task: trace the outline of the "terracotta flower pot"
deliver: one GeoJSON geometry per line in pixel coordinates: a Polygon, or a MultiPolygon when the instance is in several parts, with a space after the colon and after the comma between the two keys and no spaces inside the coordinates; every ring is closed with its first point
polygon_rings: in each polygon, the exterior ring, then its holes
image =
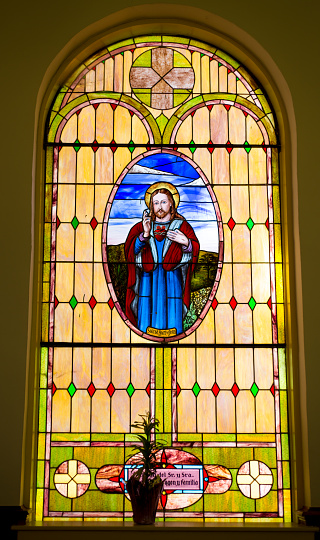
{"type": "Polygon", "coordinates": [[[130,496],[133,512],[133,518],[135,523],[138,524],[147,525],[154,524],[156,512],[162,488],[163,488],[163,481],[159,482],[150,489],[146,488],[141,482],[131,477],[126,484],[128,492],[130,496]]]}

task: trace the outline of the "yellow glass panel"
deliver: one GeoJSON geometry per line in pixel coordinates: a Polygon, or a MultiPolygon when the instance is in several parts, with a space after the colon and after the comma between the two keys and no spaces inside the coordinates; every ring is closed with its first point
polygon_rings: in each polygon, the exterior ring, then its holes
{"type": "Polygon", "coordinates": [[[197,334],[193,333],[188,336],[189,337],[183,338],[183,344],[195,344],[195,335],[197,334]]]}
{"type": "Polygon", "coordinates": [[[223,257],[224,263],[228,263],[232,262],[232,255],[231,240],[231,236],[232,234],[230,229],[227,225],[223,225],[223,232],[224,246],[223,244],[224,253],[223,257]]]}
{"type": "Polygon", "coordinates": [[[75,114],[74,113],[66,123],[65,126],[62,131],[61,136],[61,141],[64,143],[73,143],[77,138],[77,115],[75,114]]]}
{"type": "Polygon", "coordinates": [[[228,78],[227,69],[226,67],[222,65],[223,66],[219,66],[219,92],[228,92],[228,78]]]}
{"type": "Polygon", "coordinates": [[[251,217],[254,223],[265,223],[268,217],[268,205],[267,186],[250,186],[249,191],[250,189],[250,207],[251,217]]]}
{"type": "Polygon", "coordinates": [[[262,144],[263,142],[263,137],[260,129],[255,120],[249,115],[246,117],[247,129],[247,141],[251,144],[262,144]]]}
{"type": "Polygon", "coordinates": [[[71,402],[71,398],[67,390],[56,390],[52,398],[52,432],[70,432],[70,422],[71,402]]]}
{"type": "Polygon", "coordinates": [[[274,398],[272,394],[269,390],[260,390],[255,398],[256,402],[256,429],[258,433],[271,433],[275,430],[274,407],[274,398]]]}
{"type": "Polygon", "coordinates": [[[233,265],[233,271],[234,295],[238,303],[247,303],[252,296],[251,285],[251,264],[240,264],[238,263],[233,265]]]}
{"type": "Polygon", "coordinates": [[[269,231],[265,225],[255,225],[252,229],[251,236],[252,261],[260,263],[263,262],[269,262],[269,231]]]}
{"type": "MultiPolygon", "coordinates": [[[[132,136],[134,141],[140,144],[147,143],[149,140],[149,136],[145,127],[141,120],[139,119],[137,115],[134,114],[132,118],[132,136]]],[[[143,148],[142,150],[140,147],[139,152],[142,152],[143,148]]]]}
{"type": "Polygon", "coordinates": [[[233,186],[231,190],[232,215],[232,216],[236,223],[246,223],[249,217],[249,199],[248,188],[245,186],[233,186]]]}
{"type": "Polygon", "coordinates": [[[229,139],[231,143],[236,144],[244,144],[246,137],[245,126],[246,128],[246,118],[241,109],[235,107],[231,107],[229,111],[229,139]]]}
{"type": "Polygon", "coordinates": [[[219,304],[215,311],[215,317],[216,339],[216,343],[233,343],[233,311],[229,305],[219,304]]]}
{"type": "Polygon", "coordinates": [[[206,176],[208,179],[210,183],[211,180],[211,169],[212,163],[211,156],[207,149],[205,148],[199,148],[195,151],[194,155],[194,159],[195,163],[199,166],[206,176]]]}
{"type": "Polygon", "coordinates": [[[60,184],[58,187],[57,212],[60,222],[71,222],[75,214],[75,185],[68,185],[60,184]]]}
{"type": "Polygon", "coordinates": [[[253,341],[252,314],[252,312],[249,306],[245,304],[238,304],[234,312],[235,343],[252,343],[253,341]]]}
{"type": "Polygon", "coordinates": [[[236,225],[232,232],[232,238],[233,258],[234,262],[241,262],[243,263],[250,262],[251,257],[250,248],[250,231],[246,225],[236,225]]]}
{"type": "Polygon", "coordinates": [[[95,72],[94,70],[90,70],[86,75],[85,78],[85,82],[86,92],[95,92],[95,72]]]}
{"type": "MultiPolygon", "coordinates": [[[[92,295],[92,275],[93,267],[92,263],[75,263],[75,296],[79,302],[89,302],[92,295]]],[[[70,300],[71,296],[67,299],[70,300]]]]}
{"type": "Polygon", "coordinates": [[[101,262],[102,260],[102,224],[98,224],[93,233],[94,247],[94,261],[97,262],[101,262]]]}
{"type": "Polygon", "coordinates": [[[109,342],[111,338],[111,312],[108,304],[97,304],[93,311],[93,341],[98,343],[105,342],[109,342]]]}
{"type": "Polygon", "coordinates": [[[231,391],[225,391],[221,390],[217,397],[217,407],[216,411],[217,417],[217,432],[224,433],[234,433],[236,428],[235,423],[235,399],[231,391]]]}
{"type": "Polygon", "coordinates": [[[104,348],[101,347],[97,348],[93,348],[92,357],[92,381],[96,388],[106,389],[111,380],[111,359],[110,361],[111,352],[110,348],[104,348]]]}
{"type": "Polygon", "coordinates": [[[108,394],[105,390],[96,390],[92,398],[91,421],[91,432],[104,433],[110,432],[110,398],[108,394]]]}
{"type": "Polygon", "coordinates": [[[218,87],[218,79],[219,81],[218,75],[218,71],[219,67],[218,66],[218,62],[215,60],[214,60],[210,62],[210,84],[211,92],[218,92],[219,88],[218,87]]]}
{"type": "Polygon", "coordinates": [[[246,151],[242,148],[234,148],[230,155],[231,179],[232,184],[248,184],[248,160],[246,151]]]}
{"type": "Polygon", "coordinates": [[[150,380],[150,352],[148,348],[143,348],[137,349],[133,348],[135,349],[131,349],[131,379],[132,383],[135,388],[146,388],[150,380]]]}
{"type": "Polygon", "coordinates": [[[96,180],[95,178],[97,184],[113,184],[113,154],[111,148],[103,147],[97,150],[96,155],[96,180]]]}
{"type": "Polygon", "coordinates": [[[234,383],[234,360],[233,349],[229,348],[217,348],[216,351],[216,381],[220,389],[228,389],[232,387],[234,383]]]}
{"type": "Polygon", "coordinates": [[[210,78],[209,74],[210,66],[209,67],[210,62],[209,57],[205,55],[201,59],[201,85],[202,93],[210,93],[210,78]]]}
{"type": "Polygon", "coordinates": [[[72,309],[69,304],[60,303],[55,310],[54,336],[55,341],[62,342],[70,342],[72,338],[72,333],[73,313],[72,309]]]}
{"type": "Polygon", "coordinates": [[[116,390],[112,397],[111,402],[111,432],[126,432],[124,433],[130,432],[130,399],[126,391],[127,390],[116,390]]]}
{"type": "Polygon", "coordinates": [[[220,210],[223,222],[227,223],[231,215],[230,204],[230,188],[229,186],[221,185],[217,185],[214,187],[215,195],[216,195],[220,210]]]}
{"type": "Polygon", "coordinates": [[[223,267],[221,276],[220,281],[216,295],[217,302],[229,302],[233,294],[232,271],[232,264],[224,264],[223,267]]]}
{"type": "Polygon", "coordinates": [[[259,389],[270,389],[274,381],[273,378],[273,364],[272,349],[266,348],[257,348],[254,353],[255,369],[255,381],[259,389]]]}
{"type": "MultiPolygon", "coordinates": [[[[193,117],[193,139],[196,144],[206,144],[209,142],[210,138],[209,119],[210,113],[207,107],[202,107],[197,109],[193,117]]],[[[210,153],[206,150],[207,154],[210,153]]]]}
{"type": "Polygon", "coordinates": [[[191,51],[181,48],[178,48],[177,46],[176,50],[179,52],[189,60],[189,62],[191,62],[192,56],[191,51]]]}
{"type": "Polygon", "coordinates": [[[131,160],[131,155],[130,150],[124,147],[119,147],[116,151],[114,155],[114,181],[116,181],[120,175],[123,170],[131,160]]]}
{"type": "Polygon", "coordinates": [[[215,403],[215,399],[214,395],[211,390],[201,390],[197,398],[197,428],[198,432],[203,433],[216,433],[216,424],[215,403]]]}
{"type": "Polygon", "coordinates": [[[196,399],[192,391],[193,390],[181,390],[177,400],[178,422],[178,431],[181,432],[192,433],[196,432],[196,399]]]}
{"type": "MultiPolygon", "coordinates": [[[[223,105],[214,105],[210,113],[210,125],[211,139],[214,144],[225,144],[228,140],[228,116],[227,111],[223,105]]],[[[213,151],[213,155],[219,150],[217,149],[213,151]]],[[[224,150],[224,153],[228,156],[227,150],[224,150]]]]}
{"type": "Polygon", "coordinates": [[[212,160],[212,182],[215,184],[229,184],[230,179],[229,176],[229,155],[226,149],[222,148],[216,148],[211,156],[212,160]]]}
{"type": "MultiPolygon", "coordinates": [[[[138,416],[143,414],[150,409],[150,398],[145,390],[136,390],[132,396],[131,401],[131,422],[140,419],[138,416]]],[[[131,431],[135,431],[134,429],[131,431]]]]}
{"type": "Polygon", "coordinates": [[[75,257],[77,261],[88,261],[92,260],[93,252],[93,230],[89,224],[79,224],[76,230],[75,237],[76,235],[75,246],[75,257]]]}
{"type": "MultiPolygon", "coordinates": [[[[82,143],[92,143],[95,138],[95,109],[91,104],[86,107],[82,108],[79,114],[78,119],[78,140],[82,143]]],[[[93,89],[89,91],[94,91],[93,89]]]]}
{"type": "Polygon", "coordinates": [[[77,390],[77,391],[72,398],[72,410],[71,427],[71,431],[77,433],[86,432],[90,432],[91,400],[89,393],[85,390],[77,390]]]}
{"type": "Polygon", "coordinates": [[[278,336],[278,340],[281,344],[285,341],[285,337],[284,318],[284,305],[282,304],[278,304],[277,309],[277,318],[278,336]]]}
{"type": "Polygon", "coordinates": [[[73,295],[74,273],[74,263],[60,263],[56,262],[56,273],[55,294],[59,301],[60,302],[69,302],[69,301],[73,295]]]}
{"type": "Polygon", "coordinates": [[[249,154],[249,183],[254,184],[265,184],[267,180],[266,155],[263,149],[257,148],[252,148],[249,154]]]}
{"type": "Polygon", "coordinates": [[[114,112],[114,138],[117,143],[129,143],[131,139],[131,116],[129,110],[124,107],[118,106],[114,112]]]}
{"type": "Polygon", "coordinates": [[[87,389],[91,382],[91,348],[77,348],[79,347],[73,349],[73,381],[77,389],[87,389]]]}
{"type": "Polygon", "coordinates": [[[275,255],[275,261],[276,263],[280,263],[282,262],[282,258],[281,239],[281,226],[275,223],[274,228],[274,235],[275,255]]]}
{"type": "Polygon", "coordinates": [[[104,87],[104,65],[101,61],[96,67],[96,92],[103,91],[104,87]]]}
{"type": "Polygon", "coordinates": [[[91,307],[87,304],[83,304],[79,303],[75,308],[74,313],[74,342],[87,342],[91,341],[92,312],[91,307]]]}
{"type": "Polygon", "coordinates": [[[72,147],[62,147],[62,148],[59,154],[58,182],[63,183],[75,183],[76,164],[77,160],[77,155],[75,151],[72,147]]]}
{"type": "Polygon", "coordinates": [[[113,91],[113,82],[114,64],[114,60],[115,59],[111,58],[105,61],[105,84],[104,82],[105,87],[105,91],[113,91]]]}
{"type": "Polygon", "coordinates": [[[79,222],[89,223],[93,217],[94,211],[94,185],[77,185],[76,190],[76,215],[79,222]]]}
{"type": "Polygon", "coordinates": [[[282,266],[281,264],[277,264],[275,265],[276,275],[276,299],[278,303],[283,303],[284,301],[283,288],[283,281],[282,266]]]}
{"type": "Polygon", "coordinates": [[[195,350],[186,348],[179,348],[177,351],[177,380],[181,388],[185,388],[189,389],[192,388],[196,380],[195,361],[195,350]]]}
{"type": "Polygon", "coordinates": [[[254,339],[255,343],[271,343],[272,341],[271,311],[267,305],[263,304],[257,304],[253,312],[254,339]]]}
{"type": "Polygon", "coordinates": [[[123,88],[123,57],[120,53],[114,57],[114,91],[117,92],[122,92],[123,88]]]}
{"type": "Polygon", "coordinates": [[[193,92],[195,94],[197,94],[201,92],[201,60],[200,53],[198,52],[193,52],[192,57],[192,66],[194,70],[195,76],[195,82],[193,92]]]}
{"type": "MultiPolygon", "coordinates": [[[[183,122],[178,130],[176,138],[176,142],[179,144],[189,144],[192,139],[192,118],[190,114],[183,122]]],[[[184,152],[185,148],[180,150],[184,152]]]]}
{"type": "Polygon", "coordinates": [[[115,308],[112,311],[112,338],[113,342],[118,343],[125,343],[129,342],[130,336],[130,332],[129,327],[125,324],[115,308]]]}
{"type": "Polygon", "coordinates": [[[252,296],[254,297],[255,301],[263,303],[267,302],[270,297],[270,271],[269,264],[260,264],[254,263],[256,264],[252,264],[252,284],[253,292],[252,296]]]}
{"type": "Polygon", "coordinates": [[[56,261],[72,261],[74,258],[74,230],[71,224],[67,223],[66,224],[62,223],[57,230],[56,237],[56,261]]]}
{"type": "Polygon", "coordinates": [[[93,290],[93,294],[97,302],[107,302],[110,296],[107,286],[106,281],[103,270],[102,264],[98,263],[94,263],[94,267],[93,290]]]}
{"type": "Polygon", "coordinates": [[[235,380],[240,389],[250,389],[254,381],[253,356],[253,349],[249,348],[235,348],[235,380]]]}
{"type": "Polygon", "coordinates": [[[111,378],[115,388],[126,388],[130,382],[130,348],[112,348],[112,373],[111,378]]]}
{"type": "Polygon", "coordinates": [[[228,93],[236,93],[237,89],[237,83],[236,76],[233,74],[235,73],[229,73],[228,76],[228,93]]]}
{"type": "Polygon", "coordinates": [[[196,331],[196,339],[197,343],[214,343],[215,339],[214,330],[214,313],[212,309],[209,309],[209,310],[204,320],[201,324],[196,331]]]}
{"type": "Polygon", "coordinates": [[[94,183],[94,153],[91,147],[81,147],[77,154],[77,183],[94,183]]]}
{"type": "Polygon", "coordinates": [[[130,68],[132,64],[132,53],[129,51],[124,51],[124,59],[123,80],[123,90],[126,94],[131,92],[131,86],[129,80],[129,74],[130,68]]]}
{"type": "Polygon", "coordinates": [[[95,194],[94,215],[98,222],[102,222],[103,220],[106,206],[112,187],[112,185],[96,185],[95,188],[95,194]]]}
{"type": "Polygon", "coordinates": [[[96,138],[97,142],[102,143],[110,143],[113,139],[113,110],[110,104],[106,103],[100,103],[96,111],[96,138]]]}
{"type": "Polygon", "coordinates": [[[67,389],[72,381],[72,349],[68,348],[56,348],[54,352],[53,371],[53,380],[57,388],[63,388],[67,389]]]}
{"type": "MultiPolygon", "coordinates": [[[[197,372],[197,381],[201,389],[211,389],[215,381],[215,350],[211,348],[198,348],[196,352],[197,372]]],[[[206,343],[210,343],[209,341],[206,343]]]]}
{"type": "Polygon", "coordinates": [[[246,95],[248,94],[248,90],[247,89],[244,85],[239,79],[237,82],[237,92],[238,94],[242,94],[246,95]]]}
{"type": "Polygon", "coordinates": [[[253,396],[250,390],[243,390],[238,393],[236,404],[237,426],[237,432],[242,433],[255,433],[255,401],[253,396]]]}

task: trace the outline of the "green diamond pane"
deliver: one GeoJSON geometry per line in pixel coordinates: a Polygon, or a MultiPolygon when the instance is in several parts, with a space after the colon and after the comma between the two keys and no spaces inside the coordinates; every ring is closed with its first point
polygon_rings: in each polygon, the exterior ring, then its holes
{"type": "Polygon", "coordinates": [[[130,152],[132,153],[134,151],[135,147],[135,145],[133,141],[131,140],[129,143],[128,147],[130,152]]]}
{"type": "Polygon", "coordinates": [[[251,297],[248,303],[248,304],[252,311],[255,308],[256,304],[256,302],[253,297],[251,297]]]}
{"type": "Polygon", "coordinates": [[[251,147],[247,141],[245,141],[244,146],[245,149],[247,153],[249,153],[251,149],[251,147]]]}
{"type": "Polygon", "coordinates": [[[74,393],[75,395],[76,389],[76,388],[73,383],[70,383],[69,388],[68,386],[68,391],[71,397],[73,397],[74,393]]]}
{"type": "Polygon", "coordinates": [[[196,382],[193,387],[192,390],[195,396],[197,397],[201,389],[200,388],[197,382],[196,382]]]}
{"type": "Polygon", "coordinates": [[[79,222],[76,216],[75,215],[71,222],[71,224],[75,230],[78,227],[79,223],[79,222]]]}
{"type": "Polygon", "coordinates": [[[156,119],[158,126],[160,130],[161,135],[163,135],[165,128],[168,122],[168,119],[162,112],[161,115],[156,119]]]}
{"type": "Polygon", "coordinates": [[[254,225],[254,223],[252,219],[250,218],[249,218],[246,224],[250,231],[251,231],[254,225]]]}
{"type": "Polygon", "coordinates": [[[255,384],[257,383],[253,383],[253,384],[250,390],[251,390],[252,393],[255,398],[256,396],[259,391],[259,389],[257,385],[255,384]]]}
{"type": "Polygon", "coordinates": [[[189,143],[189,148],[192,153],[194,153],[196,149],[196,146],[193,140],[189,143]]]}
{"type": "Polygon", "coordinates": [[[74,146],[73,146],[75,151],[77,152],[79,151],[81,146],[79,141],[78,139],[74,142],[74,146]]]}
{"type": "Polygon", "coordinates": [[[69,303],[72,308],[72,309],[76,309],[75,308],[78,302],[74,295],[73,295],[69,302],[69,303]]]}
{"type": "Polygon", "coordinates": [[[133,387],[132,383],[130,383],[127,388],[128,389],[126,389],[129,396],[132,397],[132,396],[135,391],[134,387],[133,387]]]}

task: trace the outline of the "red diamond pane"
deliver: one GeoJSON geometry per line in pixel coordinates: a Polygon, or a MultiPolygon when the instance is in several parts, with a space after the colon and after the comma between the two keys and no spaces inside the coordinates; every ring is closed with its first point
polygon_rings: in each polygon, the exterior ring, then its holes
{"type": "MultiPolygon", "coordinates": [[[[224,104],[224,106],[228,112],[230,110],[231,106],[227,104],[224,104]]],[[[229,140],[228,143],[230,144],[229,140]]],[[[229,70],[228,71],[229,73],[229,70]]]]}
{"type": "Polygon", "coordinates": [[[215,297],[212,303],[212,307],[214,311],[218,305],[218,302],[215,297]]]}
{"type": "Polygon", "coordinates": [[[93,396],[96,390],[95,387],[92,382],[91,382],[87,389],[88,392],[91,398],[93,396]]]}
{"type": "Polygon", "coordinates": [[[52,394],[53,396],[56,391],[56,387],[54,382],[53,381],[52,388],[52,394]]]}
{"type": "Polygon", "coordinates": [[[117,147],[117,146],[114,140],[111,142],[111,146],[110,146],[113,153],[116,151],[117,147]]]}
{"type": "Polygon", "coordinates": [[[215,397],[217,397],[218,393],[219,395],[220,389],[216,382],[215,382],[212,388],[212,392],[214,393],[215,397]]]}
{"type": "Polygon", "coordinates": [[[265,223],[265,224],[268,230],[269,228],[269,220],[267,219],[265,223]]]}
{"type": "Polygon", "coordinates": [[[231,231],[232,231],[236,223],[235,222],[233,218],[231,217],[228,222],[229,223],[227,223],[231,231]]]}
{"type": "Polygon", "coordinates": [[[177,384],[177,391],[176,389],[177,393],[177,395],[178,397],[181,391],[181,389],[178,383],[177,384]]]}
{"type": "Polygon", "coordinates": [[[273,395],[273,397],[275,392],[274,385],[273,383],[272,386],[271,385],[270,390],[273,395]]]}
{"type": "Polygon", "coordinates": [[[239,388],[235,382],[234,385],[233,385],[231,390],[234,396],[234,397],[238,397],[237,396],[239,392],[239,388]]]}
{"type": "Polygon", "coordinates": [[[56,296],[55,295],[54,302],[54,307],[56,308],[58,306],[59,302],[56,296]]]}
{"type": "Polygon", "coordinates": [[[235,296],[233,296],[230,301],[229,304],[233,310],[236,308],[237,304],[237,302],[235,298],[233,297],[235,296]]]}
{"type": "Polygon", "coordinates": [[[99,146],[96,140],[95,140],[92,145],[92,150],[95,152],[98,150],[99,146]]]}
{"type": "Polygon", "coordinates": [[[90,224],[93,230],[95,230],[96,226],[97,228],[98,223],[95,217],[93,217],[90,222],[90,224]]]}
{"type": "Polygon", "coordinates": [[[113,386],[112,382],[110,382],[107,388],[107,391],[110,397],[112,397],[113,393],[114,395],[115,390],[114,385],[113,386]]]}
{"type": "MultiPolygon", "coordinates": [[[[233,147],[230,142],[231,141],[228,141],[226,147],[227,150],[229,154],[230,154],[233,149],[233,147]]],[[[226,104],[225,107],[227,107],[226,104]]],[[[229,107],[230,109],[230,106],[229,107]]]]}
{"type": "Polygon", "coordinates": [[[58,217],[57,216],[56,223],[56,227],[58,228],[60,224],[60,221],[58,217]]]}
{"type": "Polygon", "coordinates": [[[149,382],[145,390],[147,393],[150,398],[150,382],[149,382]]]}
{"type": "Polygon", "coordinates": [[[97,302],[94,296],[91,296],[89,303],[89,304],[92,310],[93,308],[94,310],[94,308],[97,303],[97,302]]]}
{"type": "Polygon", "coordinates": [[[110,297],[108,301],[108,304],[111,310],[114,308],[114,303],[111,297],[110,297]]]}
{"type": "Polygon", "coordinates": [[[210,140],[208,144],[208,150],[212,155],[213,149],[214,151],[214,146],[211,140],[210,140]]]}
{"type": "Polygon", "coordinates": [[[270,309],[272,308],[271,297],[270,297],[267,303],[267,304],[270,309]]]}

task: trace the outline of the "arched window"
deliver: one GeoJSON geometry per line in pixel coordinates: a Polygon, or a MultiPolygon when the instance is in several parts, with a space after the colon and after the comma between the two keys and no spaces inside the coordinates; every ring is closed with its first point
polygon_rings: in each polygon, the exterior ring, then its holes
{"type": "Polygon", "coordinates": [[[147,409],[160,420],[160,437],[168,447],[159,453],[163,478],[170,478],[161,497],[157,518],[190,521],[220,519],[291,521],[284,308],[278,157],[280,146],[275,116],[264,90],[244,66],[217,47],[182,36],[152,35],[126,39],[97,52],[75,71],[59,91],[48,115],[46,138],[46,166],[43,268],[43,295],[36,516],[39,521],[72,518],[131,519],[131,507],[125,489],[135,435],[131,425],[147,409]]]}

